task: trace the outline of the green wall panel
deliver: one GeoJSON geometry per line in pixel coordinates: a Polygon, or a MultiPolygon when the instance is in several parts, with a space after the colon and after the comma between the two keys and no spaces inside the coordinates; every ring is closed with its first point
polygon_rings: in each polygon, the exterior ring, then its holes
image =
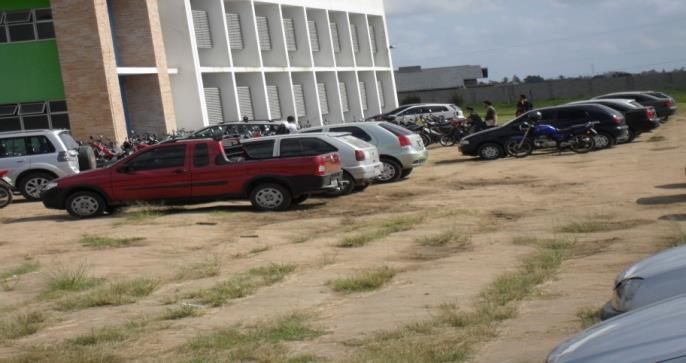
{"type": "Polygon", "coordinates": [[[0,0],[0,10],[19,10],[35,8],[44,8],[50,6],[50,0],[0,0]]]}
{"type": "Polygon", "coordinates": [[[57,47],[55,39],[42,41],[0,44],[0,104],[20,102],[65,99],[57,47]]]}

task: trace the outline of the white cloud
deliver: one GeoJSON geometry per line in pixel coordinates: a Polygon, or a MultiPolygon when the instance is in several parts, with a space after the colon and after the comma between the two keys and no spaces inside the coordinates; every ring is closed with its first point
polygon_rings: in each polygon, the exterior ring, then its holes
{"type": "Polygon", "coordinates": [[[501,5],[504,0],[385,0],[385,6],[387,11],[390,15],[403,14],[401,15],[417,14],[415,15],[431,13],[435,14],[446,12],[457,12],[467,10],[486,10],[491,11],[501,9],[501,5]]]}

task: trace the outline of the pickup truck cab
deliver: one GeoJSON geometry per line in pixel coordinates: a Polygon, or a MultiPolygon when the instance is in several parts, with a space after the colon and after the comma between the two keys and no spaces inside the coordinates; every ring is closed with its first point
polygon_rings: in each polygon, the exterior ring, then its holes
{"type": "Polygon", "coordinates": [[[97,217],[118,207],[142,201],[175,204],[203,203],[225,200],[250,200],[256,209],[266,211],[284,211],[292,205],[304,202],[309,195],[339,188],[342,173],[340,157],[336,152],[311,152],[289,157],[280,157],[276,142],[252,142],[227,146],[224,141],[206,140],[184,140],[156,145],[142,150],[108,167],[53,181],[46,186],[41,196],[45,207],[53,209],[66,210],[73,216],[79,218],[97,217]],[[225,150],[232,150],[228,157],[225,150]]]}

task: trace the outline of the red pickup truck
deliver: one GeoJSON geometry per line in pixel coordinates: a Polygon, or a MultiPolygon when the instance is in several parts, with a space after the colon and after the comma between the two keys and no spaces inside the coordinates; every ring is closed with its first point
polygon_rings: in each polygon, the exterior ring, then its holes
{"type": "Polygon", "coordinates": [[[309,195],[338,188],[342,176],[341,163],[338,153],[323,153],[316,150],[305,150],[298,156],[279,159],[278,143],[249,142],[227,148],[232,153],[227,157],[224,142],[213,140],[186,140],[162,144],[144,149],[108,167],[56,180],[48,184],[43,191],[41,197],[45,206],[52,209],[67,210],[73,217],[86,218],[98,216],[122,206],[142,201],[175,204],[199,203],[226,200],[250,200],[255,208],[265,211],[282,211],[305,201],[309,195]]]}

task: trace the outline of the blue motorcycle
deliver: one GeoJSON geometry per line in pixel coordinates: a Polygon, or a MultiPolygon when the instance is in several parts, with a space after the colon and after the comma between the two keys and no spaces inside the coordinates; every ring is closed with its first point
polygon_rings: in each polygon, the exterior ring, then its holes
{"type": "Polygon", "coordinates": [[[595,141],[594,137],[597,133],[592,122],[573,126],[567,129],[562,130],[550,125],[537,123],[540,119],[533,117],[533,123],[525,122],[519,127],[524,133],[524,135],[512,137],[506,146],[507,153],[516,158],[523,158],[529,156],[534,149],[553,148],[557,148],[560,152],[567,147],[576,153],[587,153],[595,149],[595,141]]]}

